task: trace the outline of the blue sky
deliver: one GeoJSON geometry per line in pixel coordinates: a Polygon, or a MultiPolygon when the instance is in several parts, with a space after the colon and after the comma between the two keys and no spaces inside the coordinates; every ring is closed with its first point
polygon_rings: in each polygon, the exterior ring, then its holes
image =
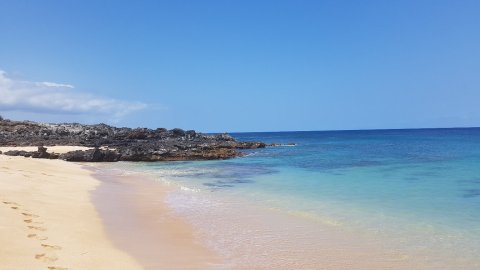
{"type": "Polygon", "coordinates": [[[10,118],[50,121],[106,122],[122,126],[179,127],[209,132],[228,131],[264,131],[473,126],[480,125],[480,1],[199,1],[12,1],[0,1],[0,114],[10,118]]]}

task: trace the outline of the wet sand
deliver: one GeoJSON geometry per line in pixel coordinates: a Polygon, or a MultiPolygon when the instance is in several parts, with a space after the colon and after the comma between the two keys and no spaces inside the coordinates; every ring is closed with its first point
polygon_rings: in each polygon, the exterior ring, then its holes
{"type": "Polygon", "coordinates": [[[437,265],[433,262],[428,262],[423,259],[420,254],[412,254],[396,248],[387,240],[318,219],[300,212],[286,212],[282,209],[270,208],[238,198],[234,198],[213,192],[205,194],[184,190],[178,190],[170,193],[168,200],[170,206],[176,208],[176,213],[186,218],[190,223],[195,225],[198,237],[202,240],[223,259],[225,269],[246,270],[289,270],[293,269],[312,270],[326,269],[331,270],[363,269],[376,270],[383,270],[440,269],[444,270],[453,268],[437,265]]]}
{"type": "Polygon", "coordinates": [[[95,177],[101,181],[100,185],[92,194],[93,201],[101,215],[110,237],[117,247],[133,255],[145,269],[211,269],[220,263],[218,257],[195,239],[192,227],[172,213],[165,204],[164,200],[169,188],[163,184],[152,180],[143,175],[133,175],[123,176],[96,169],[95,177]]]}
{"type": "MultiPolygon", "coordinates": [[[[97,174],[95,178],[91,169],[92,164],[71,163],[59,160],[37,159],[0,155],[0,269],[19,270],[43,269],[54,270],[79,269],[206,269],[217,264],[217,257],[194,239],[192,228],[184,222],[172,215],[163,202],[166,191],[166,187],[140,177],[115,177],[97,174]]],[[[73,149],[67,147],[64,152],[73,149]]]]}
{"type": "Polygon", "coordinates": [[[107,235],[100,217],[91,201],[90,192],[99,185],[99,181],[92,177],[90,172],[84,169],[80,165],[57,160],[47,160],[18,157],[11,157],[0,155],[0,268],[12,270],[29,269],[46,269],[51,270],[74,269],[142,269],[141,265],[129,254],[117,248],[112,244],[107,235]]]}
{"type": "Polygon", "coordinates": [[[256,270],[327,269],[331,270],[348,269],[395,269],[399,270],[416,269],[437,269],[416,258],[397,250],[386,247],[383,239],[376,239],[321,222],[295,213],[286,213],[273,209],[268,209],[240,200],[234,202],[217,194],[198,194],[182,189],[173,183],[169,185],[162,181],[156,180],[147,174],[133,172],[123,168],[121,163],[116,163],[111,166],[95,165],[96,176],[102,183],[92,194],[93,200],[103,220],[111,238],[119,248],[134,256],[147,269],[209,269],[256,270]],[[209,196],[207,204],[198,196],[209,196]],[[184,211],[170,207],[178,204],[184,211]]]}

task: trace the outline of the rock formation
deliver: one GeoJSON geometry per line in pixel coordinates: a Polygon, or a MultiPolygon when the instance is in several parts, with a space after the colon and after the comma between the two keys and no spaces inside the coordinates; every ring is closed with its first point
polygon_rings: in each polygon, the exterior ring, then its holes
{"type": "Polygon", "coordinates": [[[30,121],[13,121],[5,119],[0,119],[0,146],[39,146],[38,151],[30,152],[14,150],[3,154],[40,158],[61,159],[69,161],[84,161],[99,162],[106,161],[110,162],[117,161],[157,161],[225,159],[244,155],[239,149],[253,149],[266,147],[266,143],[258,142],[240,142],[227,134],[207,135],[190,130],[186,131],[178,128],[170,130],[162,128],[153,129],[143,128],[118,128],[104,124],[84,125],[76,123],[50,124],[38,123],[30,121]],[[48,153],[44,145],[86,146],[95,148],[87,151],[74,151],[59,155],[48,153]]]}

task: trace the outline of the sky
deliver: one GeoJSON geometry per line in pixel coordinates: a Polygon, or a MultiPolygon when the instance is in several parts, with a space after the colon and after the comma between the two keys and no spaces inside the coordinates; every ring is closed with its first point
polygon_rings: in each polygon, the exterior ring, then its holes
{"type": "Polygon", "coordinates": [[[224,1],[42,1],[0,0],[0,115],[9,119],[49,122],[109,123],[119,126],[180,128],[214,132],[403,128],[480,126],[480,1],[405,0],[401,1],[348,1],[344,0],[288,1],[224,1]]]}

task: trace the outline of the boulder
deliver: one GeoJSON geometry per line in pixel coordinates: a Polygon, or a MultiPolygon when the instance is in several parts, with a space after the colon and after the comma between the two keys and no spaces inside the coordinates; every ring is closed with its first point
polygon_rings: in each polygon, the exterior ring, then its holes
{"type": "Polygon", "coordinates": [[[196,137],[196,133],[195,130],[187,130],[185,133],[187,138],[189,139],[194,138],[196,137]]]}
{"type": "Polygon", "coordinates": [[[72,151],[59,155],[59,159],[68,161],[85,162],[114,162],[119,160],[120,155],[116,151],[108,150],[102,150],[98,148],[87,150],[86,151],[80,150],[72,151]]]}
{"type": "Polygon", "coordinates": [[[35,158],[50,158],[50,154],[48,153],[47,152],[47,148],[43,147],[43,145],[41,145],[40,147],[39,145],[37,152],[33,152],[32,157],[35,158]]]}
{"type": "Polygon", "coordinates": [[[177,128],[175,128],[170,131],[172,132],[174,136],[180,137],[184,137],[185,135],[185,131],[183,129],[177,128]]]}
{"type": "Polygon", "coordinates": [[[31,157],[34,152],[30,152],[21,150],[11,150],[6,152],[5,151],[4,155],[11,156],[16,156],[31,157]]]}
{"type": "Polygon", "coordinates": [[[273,143],[266,145],[269,147],[281,147],[285,146],[289,147],[296,146],[296,143],[273,143]]]}
{"type": "Polygon", "coordinates": [[[221,133],[223,134],[218,134],[214,137],[218,140],[227,141],[235,141],[235,139],[230,135],[226,133],[221,133]]]}

